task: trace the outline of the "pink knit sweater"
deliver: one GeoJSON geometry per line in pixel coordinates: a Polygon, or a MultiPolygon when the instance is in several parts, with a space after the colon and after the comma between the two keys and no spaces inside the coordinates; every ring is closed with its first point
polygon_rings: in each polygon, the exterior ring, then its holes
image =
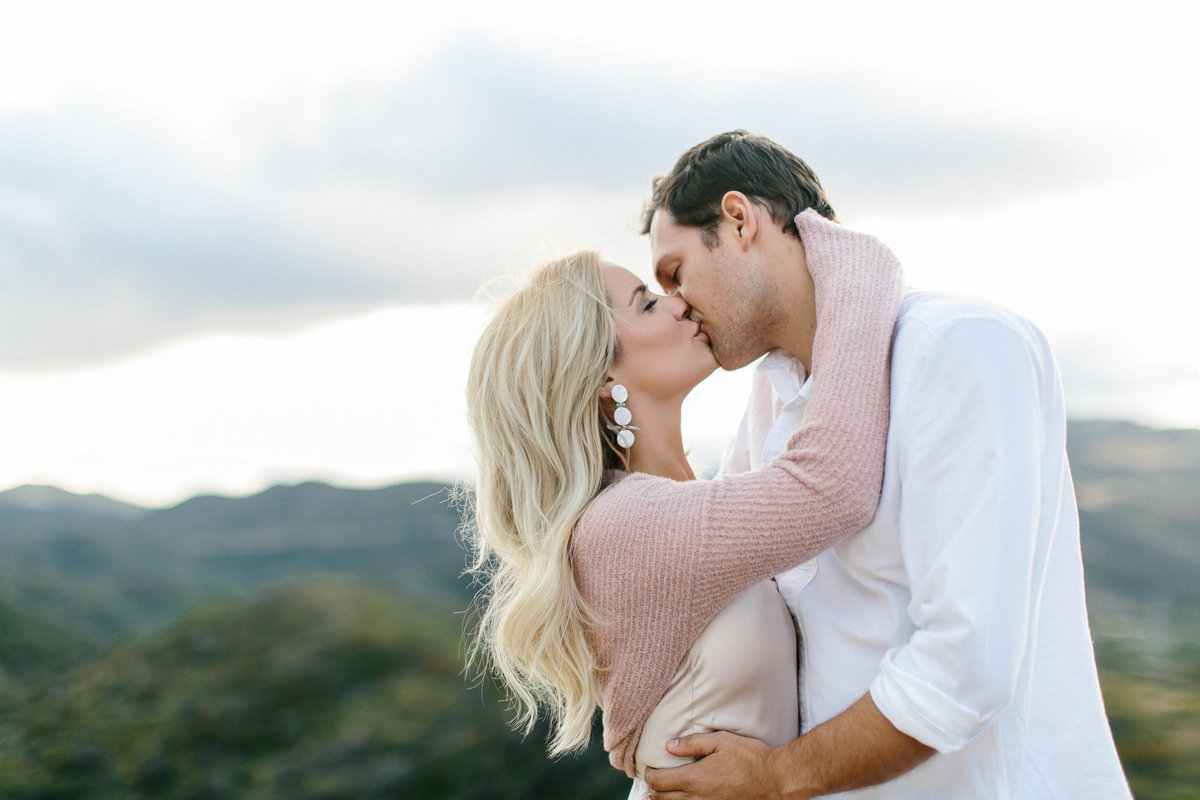
{"type": "Polygon", "coordinates": [[[752,585],[810,558],[871,520],[881,489],[888,418],[888,369],[890,340],[904,286],[896,256],[876,239],[829,222],[810,210],[795,218],[815,285],[818,321],[813,350],[813,372],[819,372],[801,429],[790,439],[787,451],[761,470],[712,481],[679,482],[642,473],[629,474],[603,490],[583,514],[572,537],[572,557],[578,587],[598,620],[588,634],[598,667],[605,746],[613,765],[632,776],[642,725],[662,697],[684,654],[707,624],[728,601],[752,585]]]}

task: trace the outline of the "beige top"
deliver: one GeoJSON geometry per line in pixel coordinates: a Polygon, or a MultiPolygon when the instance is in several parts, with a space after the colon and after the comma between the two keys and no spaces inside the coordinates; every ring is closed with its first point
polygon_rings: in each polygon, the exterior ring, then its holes
{"type": "Polygon", "coordinates": [[[741,593],[722,609],[687,652],[662,700],[647,719],[636,751],[637,775],[642,776],[646,766],[663,767],[675,766],[691,760],[670,755],[664,747],[668,739],[693,733],[727,731],[762,740],[774,748],[798,736],[797,663],[797,642],[793,620],[773,580],[765,580],[741,593]]]}
{"type": "Polygon", "coordinates": [[[773,580],[764,580],[739,594],[717,614],[686,654],[661,701],[646,720],[636,752],[636,775],[630,799],[648,797],[648,788],[642,780],[646,766],[661,768],[687,763],[690,759],[670,755],[665,748],[666,741],[686,734],[727,731],[759,739],[774,748],[798,736],[799,716],[797,693],[797,641],[793,620],[773,580]]]}

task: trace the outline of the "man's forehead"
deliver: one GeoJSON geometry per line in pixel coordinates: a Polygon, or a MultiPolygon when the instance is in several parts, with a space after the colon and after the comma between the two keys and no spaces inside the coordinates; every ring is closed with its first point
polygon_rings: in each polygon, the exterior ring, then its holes
{"type": "Polygon", "coordinates": [[[657,237],[661,237],[679,227],[678,223],[669,210],[665,207],[660,206],[654,212],[652,216],[649,231],[652,240],[657,237]]]}
{"type": "Polygon", "coordinates": [[[666,266],[665,262],[676,255],[675,251],[680,243],[684,229],[674,218],[667,209],[661,207],[655,211],[652,218],[649,232],[653,267],[656,277],[660,277],[662,271],[666,266]]]}

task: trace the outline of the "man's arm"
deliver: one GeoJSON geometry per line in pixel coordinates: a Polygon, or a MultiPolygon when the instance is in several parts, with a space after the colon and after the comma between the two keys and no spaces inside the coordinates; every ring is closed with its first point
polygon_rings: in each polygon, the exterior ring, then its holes
{"type": "Polygon", "coordinates": [[[874,785],[903,774],[934,754],[934,750],[897,730],[877,709],[868,693],[846,710],[803,735],[773,750],[758,741],[728,733],[694,734],[667,745],[671,754],[702,758],[696,763],[669,769],[647,770],[646,779],[657,800],[763,800],[781,798],[797,800],[874,785]]]}

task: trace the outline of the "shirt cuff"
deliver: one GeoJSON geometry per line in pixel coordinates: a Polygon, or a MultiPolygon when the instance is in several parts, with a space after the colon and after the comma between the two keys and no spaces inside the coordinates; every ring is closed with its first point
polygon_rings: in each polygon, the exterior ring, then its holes
{"type": "Polygon", "coordinates": [[[957,751],[980,731],[985,721],[978,713],[964,706],[934,686],[903,671],[888,658],[881,663],[881,672],[874,680],[869,689],[872,700],[883,715],[901,732],[942,753],[957,751]]]}

